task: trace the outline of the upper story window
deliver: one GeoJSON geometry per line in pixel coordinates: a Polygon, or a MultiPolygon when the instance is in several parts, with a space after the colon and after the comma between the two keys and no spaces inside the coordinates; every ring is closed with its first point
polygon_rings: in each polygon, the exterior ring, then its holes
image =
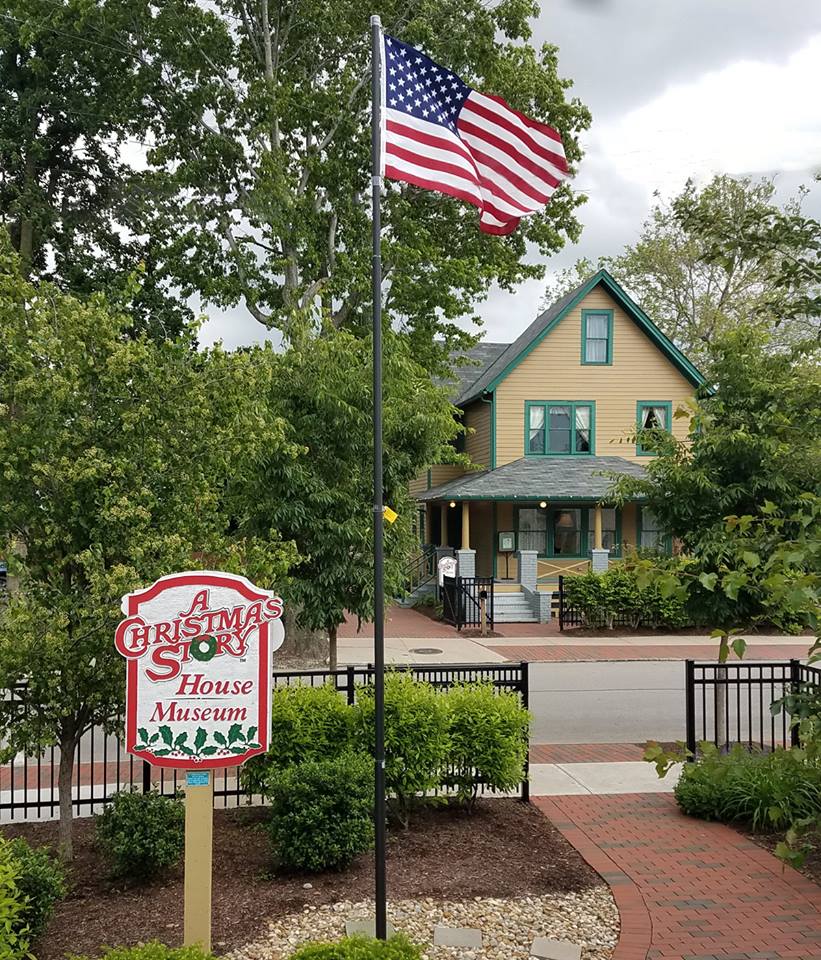
{"type": "Polygon", "coordinates": [[[582,355],[581,360],[582,364],[603,365],[612,364],[613,352],[613,310],[582,310],[582,355]]]}
{"type": "MultiPolygon", "coordinates": [[[[670,432],[672,428],[672,401],[639,401],[637,405],[637,426],[639,430],[660,430],[670,432]]],[[[643,448],[639,441],[636,452],[640,456],[652,456],[654,452],[643,448]]]]}
{"type": "Polygon", "coordinates": [[[527,401],[525,413],[525,453],[530,456],[549,455],[591,455],[594,450],[594,434],[595,404],[590,401],[533,402],[527,401]]]}

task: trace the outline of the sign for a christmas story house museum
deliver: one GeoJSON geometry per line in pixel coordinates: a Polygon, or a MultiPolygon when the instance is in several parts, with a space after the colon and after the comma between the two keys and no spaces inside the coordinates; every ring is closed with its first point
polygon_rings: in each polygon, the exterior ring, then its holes
{"type": "Polygon", "coordinates": [[[127,662],[126,715],[126,746],[129,752],[156,765],[186,769],[232,767],[269,748],[272,654],[283,642],[282,599],[256,587],[243,577],[218,572],[196,571],[169,575],[123,598],[122,609],[126,618],[118,626],[114,645],[127,662]]]}

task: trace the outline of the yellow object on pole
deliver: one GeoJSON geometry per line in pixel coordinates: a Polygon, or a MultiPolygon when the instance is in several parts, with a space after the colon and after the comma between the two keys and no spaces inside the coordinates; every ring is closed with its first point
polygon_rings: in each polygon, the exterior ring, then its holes
{"type": "Polygon", "coordinates": [[[394,523],[398,518],[398,513],[388,506],[384,506],[383,515],[385,520],[390,523],[394,523]]]}
{"type": "Polygon", "coordinates": [[[594,548],[598,550],[603,549],[602,542],[602,505],[597,503],[595,507],[594,516],[594,548]]]}
{"type": "Polygon", "coordinates": [[[185,794],[185,862],[184,885],[184,946],[200,945],[207,954],[211,951],[211,923],[213,828],[213,771],[188,771],[185,794]]]}
{"type": "Polygon", "coordinates": [[[470,522],[469,501],[462,501],[462,527],[461,550],[470,550],[470,522]]]}

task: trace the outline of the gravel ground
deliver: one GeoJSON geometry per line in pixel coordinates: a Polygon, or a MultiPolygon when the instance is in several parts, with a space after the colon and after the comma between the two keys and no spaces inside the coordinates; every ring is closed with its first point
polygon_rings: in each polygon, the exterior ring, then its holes
{"type": "MultiPolygon", "coordinates": [[[[610,960],[618,937],[619,923],[617,909],[607,886],[598,886],[583,892],[507,899],[479,898],[457,902],[430,899],[405,900],[389,904],[389,918],[396,928],[424,947],[423,958],[429,960],[528,960],[530,943],[539,935],[583,945],[582,960],[610,960]],[[483,948],[475,951],[463,948],[432,947],[433,929],[438,924],[453,927],[476,927],[483,931],[483,948]]],[[[301,943],[313,940],[338,940],[344,933],[345,920],[373,917],[373,902],[342,902],[317,907],[309,906],[299,913],[283,916],[271,922],[266,937],[233,951],[225,960],[286,960],[301,943]]]]}

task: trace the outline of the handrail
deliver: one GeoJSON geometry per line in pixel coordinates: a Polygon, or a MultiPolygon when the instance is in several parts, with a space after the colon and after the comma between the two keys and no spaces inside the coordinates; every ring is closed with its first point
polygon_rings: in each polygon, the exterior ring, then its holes
{"type": "Polygon", "coordinates": [[[435,579],[436,575],[436,546],[424,545],[420,554],[410,560],[407,573],[406,584],[407,593],[410,593],[435,579]]]}

